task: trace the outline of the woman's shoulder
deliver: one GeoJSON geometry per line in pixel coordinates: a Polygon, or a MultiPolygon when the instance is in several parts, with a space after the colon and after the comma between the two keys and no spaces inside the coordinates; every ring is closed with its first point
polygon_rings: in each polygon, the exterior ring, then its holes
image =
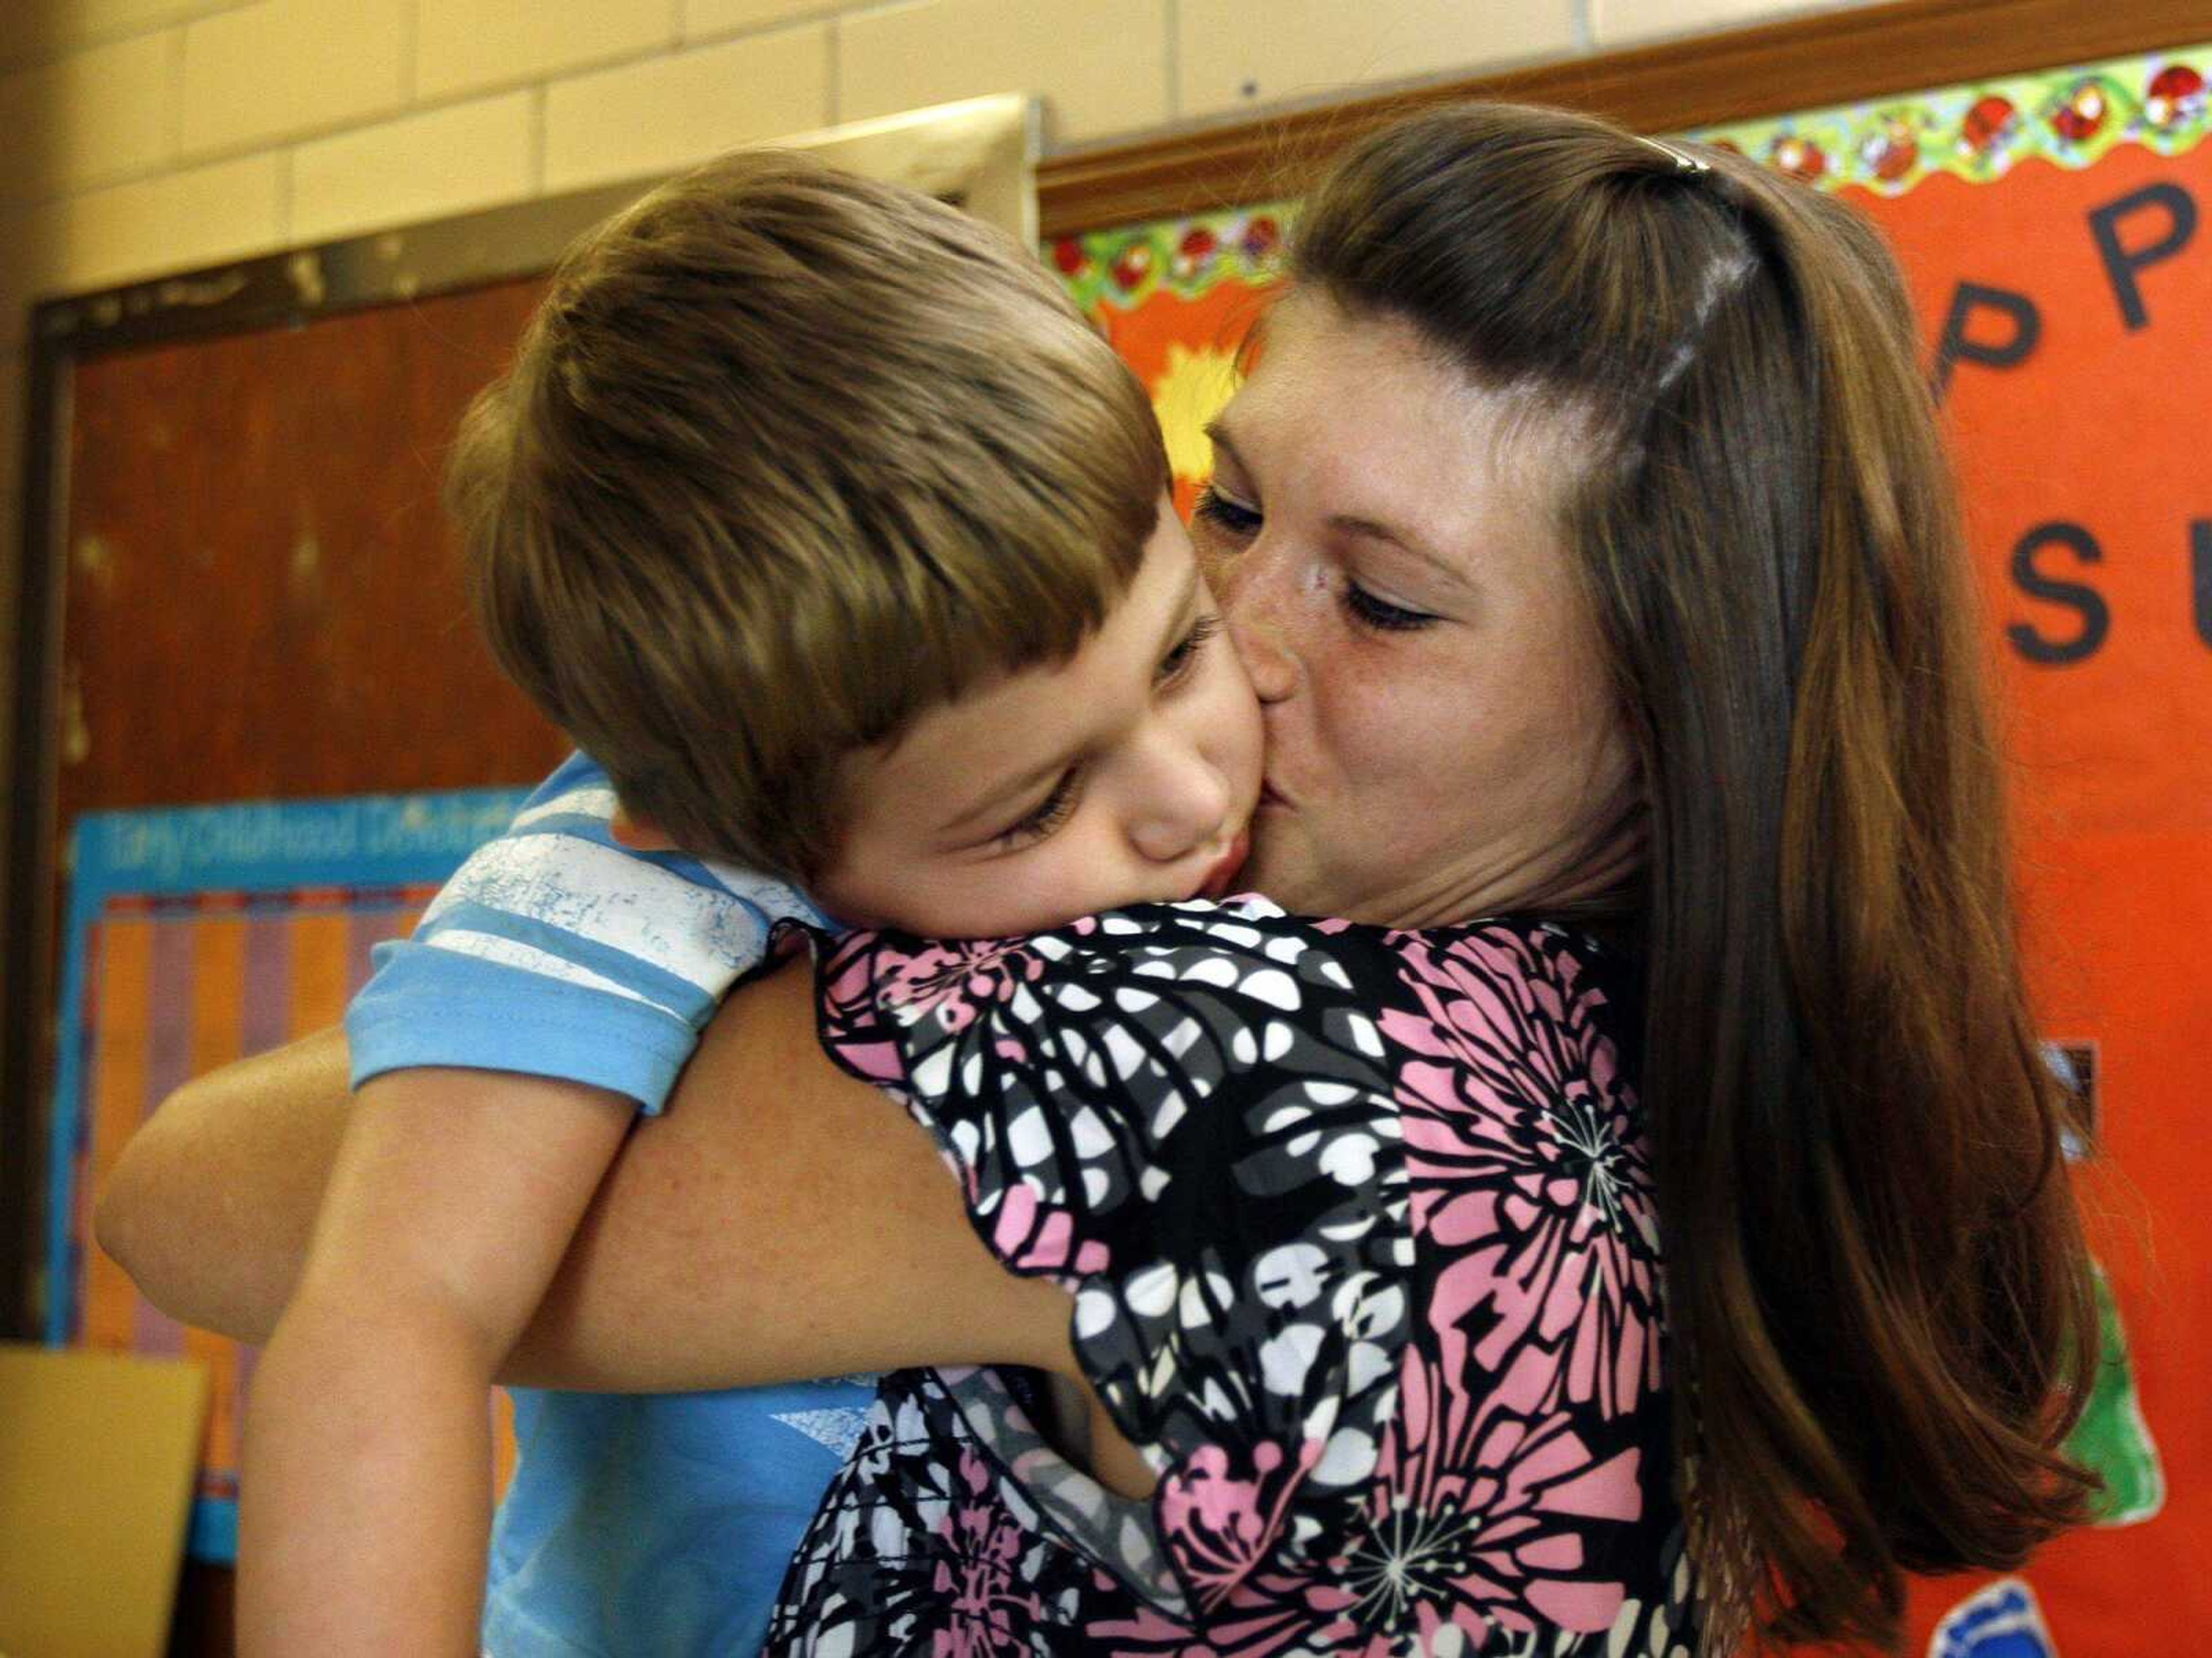
{"type": "Polygon", "coordinates": [[[824,994],[833,1008],[869,1004],[908,1024],[927,1017],[961,1024],[982,1005],[1001,1002],[1029,1012],[1038,987],[1066,981],[1115,977],[1212,985],[1293,1011],[1297,1004],[1284,980],[1308,977],[1337,987],[1357,976],[1432,983],[1545,987],[1536,1007],[1617,1008],[1632,991],[1632,960],[1592,934],[1540,915],[1499,915],[1419,930],[1298,916],[1255,894],[1220,901],[1141,905],[1078,919],[1058,927],[1016,938],[963,941],[920,938],[890,930],[854,933],[830,947],[824,994]]]}
{"type": "Polygon", "coordinates": [[[924,940],[886,931],[848,936],[820,963],[819,998],[823,1044],[854,1074],[933,1102],[1088,1098],[1115,1115],[1157,1108],[1178,1114],[1194,1096],[1229,1090],[1333,1102],[1346,1088],[1394,1111],[1481,1110],[1509,1130],[1545,1126],[1553,1101],[1584,1093],[1609,1098],[1632,1094],[1638,1014],[1634,961],[1585,933],[1543,917],[1506,915],[1419,931],[1293,916],[1261,897],[1133,907],[1021,938],[977,941],[924,940]]]}
{"type": "MultiPolygon", "coordinates": [[[[848,937],[820,964],[818,1003],[823,1046],[850,1072],[900,1093],[957,1167],[974,1204],[1068,1205],[1077,1223],[1051,1229],[1068,1243],[1134,1226],[1168,1189],[1307,1194],[1322,1209],[1364,1187],[1366,1197],[1431,1178],[1510,1187],[1547,1180],[1564,1201],[1606,1200],[1620,1184],[1640,1233],[1650,1234],[1642,1126],[1633,1090],[1634,977],[1631,964],[1586,935],[1543,918],[1504,916],[1417,931],[1292,917],[1262,898],[1153,906],[1104,914],[1024,938],[980,942],[925,941],[884,932],[848,937]]],[[[1009,1254],[1019,1269],[1052,1271],[1069,1264],[1068,1249],[1009,1254]]]]}

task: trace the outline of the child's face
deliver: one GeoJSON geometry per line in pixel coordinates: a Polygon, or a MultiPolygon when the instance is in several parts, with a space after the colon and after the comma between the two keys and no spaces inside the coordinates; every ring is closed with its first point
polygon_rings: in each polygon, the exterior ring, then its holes
{"type": "Polygon", "coordinates": [[[812,884],[816,897],[842,920],[939,937],[994,937],[1035,931],[1107,908],[1224,894],[1249,847],[1245,831],[1261,784],[1261,741],[1259,707],[1198,571],[1186,530],[1164,505],[1139,571],[1125,597],[1069,662],[1003,678],[923,715],[891,746],[855,757],[850,778],[852,811],[840,860],[812,884]]]}

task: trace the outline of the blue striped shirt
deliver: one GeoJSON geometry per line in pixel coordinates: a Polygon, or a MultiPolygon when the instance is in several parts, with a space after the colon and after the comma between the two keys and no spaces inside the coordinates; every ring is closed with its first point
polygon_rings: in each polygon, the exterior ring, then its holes
{"type": "MultiPolygon", "coordinates": [[[[609,831],[616,799],[603,770],[577,754],[535,791],[507,832],[476,852],[434,899],[410,939],[378,946],[375,975],[346,1015],[355,1086],[386,1071],[425,1066],[485,1068],[563,1078],[621,1092],[657,1114],[724,993],[761,960],[770,927],[786,916],[826,926],[829,919],[790,884],[714,861],[622,848],[609,831]]],[[[633,1653],[723,1655],[757,1650],[783,1570],[873,1400],[874,1378],[859,1376],[764,1388],[643,1397],[514,1390],[520,1461],[493,1525],[483,1639],[493,1658],[615,1658],[633,1653]]]]}

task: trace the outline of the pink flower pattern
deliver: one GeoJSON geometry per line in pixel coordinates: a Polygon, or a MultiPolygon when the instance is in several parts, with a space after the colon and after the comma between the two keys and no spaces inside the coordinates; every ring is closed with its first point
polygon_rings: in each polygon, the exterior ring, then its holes
{"type": "Polygon", "coordinates": [[[983,1237],[1012,1270],[1053,1274],[1077,1293],[1076,1350],[1118,1424],[1162,1473],[1148,1504],[1114,1499],[1040,1444],[1023,1418],[961,1405],[932,1371],[886,1379],[875,1434],[839,1480],[787,1577],[769,1648],[774,1653],[910,1651],[978,1658],[1085,1650],[1133,1658],[1297,1658],[1310,1653],[1679,1655],[1694,1646],[1695,1600],[1670,1489],[1660,1242],[1644,1125],[1620,1055],[1634,1016],[1634,967],[1559,926],[1511,921],[1413,932],[1298,921],[1254,899],[1133,910],[1029,940],[952,947],[870,934],[847,940],[821,969],[824,1043],[851,1069],[898,1092],[947,1152],[983,1237]]]}
{"type": "Polygon", "coordinates": [[[1026,1632],[1043,1616],[1043,1600],[1019,1575],[1022,1558],[1032,1540],[1006,1509],[991,1500],[992,1479],[980,1456],[971,1448],[961,1455],[958,1476],[967,1496],[937,1527],[933,1589],[946,1608],[946,1624],[933,1633],[933,1658],[1006,1658],[1027,1651],[1026,1632]]]}

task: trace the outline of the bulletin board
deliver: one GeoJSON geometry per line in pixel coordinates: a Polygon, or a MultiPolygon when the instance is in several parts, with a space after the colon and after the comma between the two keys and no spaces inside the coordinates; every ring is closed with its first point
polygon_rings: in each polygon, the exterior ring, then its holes
{"type": "MultiPolygon", "coordinates": [[[[2212,1339],[2212,1145],[2199,1121],[2212,990],[2201,941],[2212,934],[2212,458],[2208,459],[2204,364],[2212,361],[2212,43],[1687,131],[1732,147],[1852,203],[1885,229],[1905,264],[1961,477],[2011,768],[2032,991],[2052,1064],[2091,1103],[2095,1139],[2074,1147],[2103,1271],[2105,1364],[2073,1449],[2107,1479],[2100,1527],[2058,1540],[2015,1576],[1916,1582],[1911,1649],[1935,1658],[2124,1658],[2212,1646],[2212,1420],[2203,1371],[2212,1339]]],[[[1185,514],[1212,464],[1203,428],[1234,388],[1236,348],[1278,280],[1294,199],[1062,235],[1046,258],[1152,391],[1185,514]]]]}
{"type": "Polygon", "coordinates": [[[140,1295],[120,1267],[89,1242],[92,1195],[130,1137],[166,1095],[194,1076],[333,1024],[368,975],[373,946],[410,932],[420,910],[472,848],[502,830],[526,798],[523,790],[483,790],[399,797],[86,814],[76,824],[64,975],[47,1247],[53,1284],[46,1336],[52,1344],[201,1360],[211,1382],[209,1426],[188,1546],[193,1558],[226,1562],[235,1557],[240,1428],[256,1351],[169,1319],[140,1295]]]}

